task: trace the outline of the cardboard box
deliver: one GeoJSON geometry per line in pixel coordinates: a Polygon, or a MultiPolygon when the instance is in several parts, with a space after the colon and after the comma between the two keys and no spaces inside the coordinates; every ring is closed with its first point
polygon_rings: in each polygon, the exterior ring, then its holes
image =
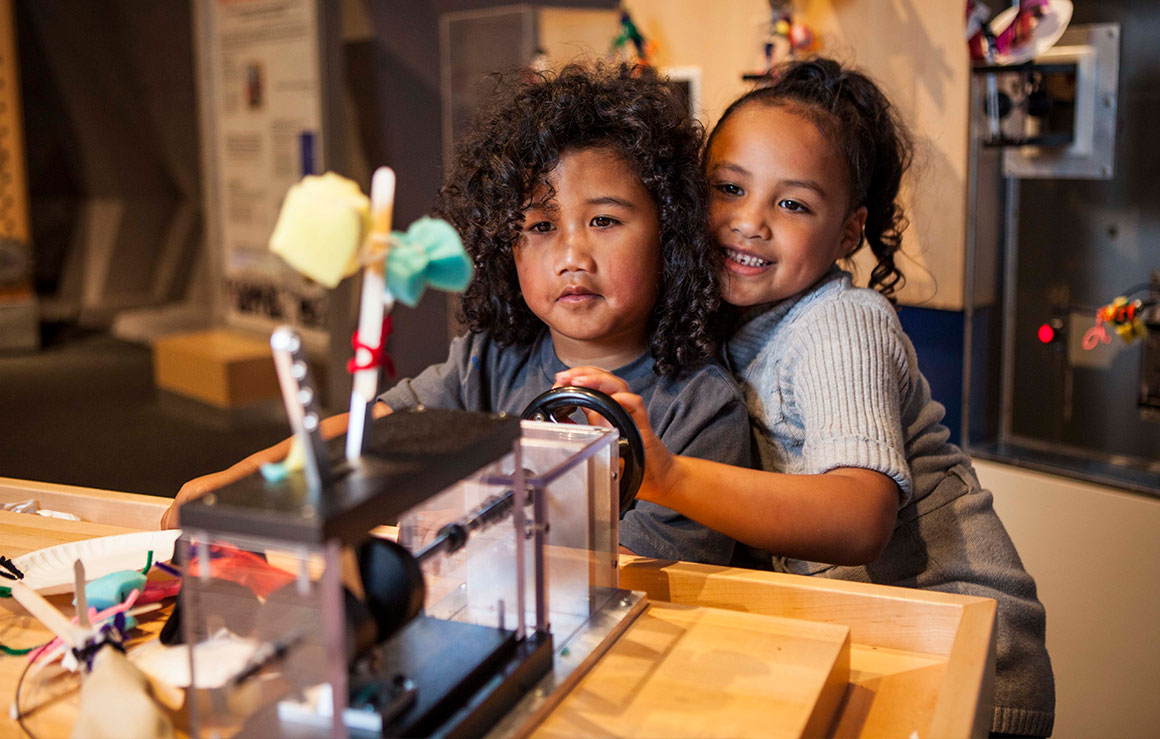
{"type": "Polygon", "coordinates": [[[270,345],[265,341],[227,328],[166,336],[156,341],[153,347],[154,379],[158,388],[226,409],[239,407],[280,397],[270,345]]]}

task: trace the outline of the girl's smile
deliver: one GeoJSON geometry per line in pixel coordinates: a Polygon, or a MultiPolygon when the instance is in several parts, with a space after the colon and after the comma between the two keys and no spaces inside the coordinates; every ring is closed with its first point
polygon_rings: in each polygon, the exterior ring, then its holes
{"type": "Polygon", "coordinates": [[[836,261],[852,252],[859,244],[866,213],[864,206],[852,209],[849,176],[844,158],[810,120],[786,106],[752,103],[736,111],[716,130],[706,159],[710,189],[709,230],[724,253],[725,276],[721,292],[728,303],[745,306],[777,301],[793,296],[816,283],[836,261]]]}

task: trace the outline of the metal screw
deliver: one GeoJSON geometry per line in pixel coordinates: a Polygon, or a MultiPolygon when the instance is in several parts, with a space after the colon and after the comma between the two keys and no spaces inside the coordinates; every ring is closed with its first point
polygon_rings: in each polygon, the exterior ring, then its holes
{"type": "Polygon", "coordinates": [[[1111,108],[1114,103],[1114,97],[1109,95],[1103,98],[1103,104],[1105,108],[1111,108]]]}
{"type": "Polygon", "coordinates": [[[216,504],[217,500],[217,496],[213,493],[208,493],[210,494],[205,495],[203,499],[206,506],[212,506],[216,504]]]}
{"type": "Polygon", "coordinates": [[[631,600],[627,597],[622,597],[619,602],[619,606],[627,608],[630,604],[631,600]]]}

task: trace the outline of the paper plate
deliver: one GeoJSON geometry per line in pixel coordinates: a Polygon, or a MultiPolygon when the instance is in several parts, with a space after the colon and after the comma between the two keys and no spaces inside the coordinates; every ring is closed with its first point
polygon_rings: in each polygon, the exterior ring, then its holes
{"type": "Polygon", "coordinates": [[[180,530],[135,532],[72,542],[42,549],[13,559],[14,564],[25,574],[23,583],[44,595],[72,593],[74,589],[74,563],[78,558],[84,563],[86,579],[90,581],[111,573],[124,570],[140,570],[145,567],[149,552],[153,551],[153,562],[167,561],[172,558],[176,541],[181,535],[180,530]]]}

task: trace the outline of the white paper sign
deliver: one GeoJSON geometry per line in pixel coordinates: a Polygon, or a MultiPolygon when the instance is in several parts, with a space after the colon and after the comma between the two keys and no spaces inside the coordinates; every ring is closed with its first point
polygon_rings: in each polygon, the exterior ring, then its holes
{"type": "Polygon", "coordinates": [[[213,119],[209,126],[209,172],[216,194],[218,231],[220,238],[225,314],[227,323],[265,330],[286,322],[299,328],[307,342],[326,345],[326,290],[298,275],[267,247],[285,192],[305,174],[324,172],[318,10],[316,0],[209,0],[204,38],[213,119]]]}

